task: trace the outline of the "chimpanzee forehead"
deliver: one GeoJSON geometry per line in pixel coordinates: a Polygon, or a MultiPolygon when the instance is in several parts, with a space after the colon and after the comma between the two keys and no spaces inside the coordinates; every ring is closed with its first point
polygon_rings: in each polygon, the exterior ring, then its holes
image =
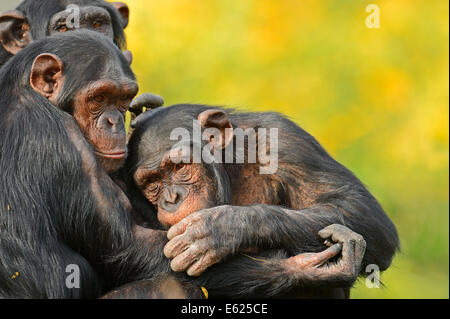
{"type": "Polygon", "coordinates": [[[104,1],[100,0],[25,0],[16,8],[25,14],[31,25],[35,26],[31,31],[34,39],[40,39],[46,36],[48,31],[47,29],[50,19],[56,14],[62,11],[65,11],[69,5],[76,5],[81,7],[86,6],[96,6],[106,8],[111,6],[104,1]]]}
{"type": "Polygon", "coordinates": [[[121,52],[115,49],[116,52],[112,52],[111,57],[105,61],[104,65],[103,76],[108,78],[115,79],[119,80],[123,78],[127,78],[135,81],[135,76],[125,58],[121,52]]]}

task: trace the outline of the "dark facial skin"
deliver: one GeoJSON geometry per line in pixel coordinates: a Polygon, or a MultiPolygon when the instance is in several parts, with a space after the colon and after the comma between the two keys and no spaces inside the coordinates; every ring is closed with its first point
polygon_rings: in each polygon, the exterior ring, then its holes
{"type": "MultiPolygon", "coordinates": [[[[82,29],[87,29],[93,31],[98,32],[104,35],[114,41],[114,34],[111,17],[108,11],[103,8],[92,6],[86,6],[80,8],[80,22],[79,27],[82,29]]],[[[67,24],[67,19],[74,13],[71,11],[61,11],[54,15],[50,20],[48,28],[49,34],[50,35],[72,31],[74,30],[73,26],[67,24]]]]}
{"type": "MultiPolygon", "coordinates": [[[[162,161],[160,166],[152,169],[145,163],[139,167],[135,174],[135,180],[146,199],[156,207],[158,211],[158,219],[162,225],[168,229],[192,213],[203,209],[210,208],[215,206],[214,195],[216,182],[208,169],[203,164],[175,164],[170,157],[171,153],[167,152],[162,161]]],[[[155,158],[149,158],[148,164],[154,162],[155,158]]]]}
{"type": "MultiPolygon", "coordinates": [[[[102,78],[90,82],[77,91],[73,99],[73,110],[71,115],[75,118],[85,137],[94,149],[94,152],[103,168],[109,173],[117,171],[123,164],[127,155],[125,120],[125,114],[132,100],[136,95],[139,88],[136,82],[124,74],[120,68],[108,71],[108,78],[102,78]]],[[[33,89],[46,98],[57,107],[61,107],[60,98],[65,79],[64,68],[62,62],[57,56],[49,54],[42,54],[36,58],[33,65],[30,79],[30,83],[33,89]]]]}
{"type": "Polygon", "coordinates": [[[90,84],[86,87],[80,90],[75,99],[73,116],[78,123],[87,140],[94,146],[94,152],[104,169],[110,173],[116,171],[122,166],[127,154],[125,122],[125,114],[132,100],[136,95],[138,91],[138,85],[134,81],[125,78],[120,80],[100,80],[90,84]]]}
{"type": "MultiPolygon", "coordinates": [[[[85,29],[97,32],[102,34],[116,43],[119,47],[125,45],[125,39],[122,31],[128,26],[129,14],[129,8],[125,3],[119,2],[107,3],[103,1],[91,0],[93,1],[75,0],[70,2],[62,1],[39,1],[25,0],[14,10],[8,11],[0,14],[0,39],[4,51],[12,55],[16,54],[33,41],[59,33],[69,32],[77,29],[85,29]],[[74,18],[79,12],[79,25],[75,24],[74,18]],[[69,5],[75,6],[79,11],[70,8],[69,5]],[[53,14],[55,8],[61,10],[53,14]]],[[[132,56],[130,52],[126,51],[127,57],[131,64],[132,56]]],[[[6,62],[0,60],[0,64],[6,62]]],[[[3,60],[7,59],[7,57],[2,57],[3,60]]]]}

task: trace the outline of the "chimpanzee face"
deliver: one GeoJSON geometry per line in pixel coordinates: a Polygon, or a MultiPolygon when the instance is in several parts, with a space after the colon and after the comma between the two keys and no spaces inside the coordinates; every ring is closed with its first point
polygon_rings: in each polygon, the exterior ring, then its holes
{"type": "Polygon", "coordinates": [[[79,8],[79,19],[78,24],[70,23],[66,23],[71,20],[70,16],[74,14],[70,11],[62,11],[55,14],[50,20],[48,28],[49,35],[53,35],[58,33],[62,33],[76,30],[76,28],[81,28],[101,33],[113,41],[114,39],[114,34],[111,17],[108,11],[103,8],[92,6],[87,6],[79,8]]]}
{"type": "Polygon", "coordinates": [[[91,144],[98,159],[104,169],[109,173],[117,171],[123,164],[127,156],[125,120],[125,114],[132,100],[136,95],[139,88],[125,60],[118,49],[117,52],[103,53],[101,60],[97,59],[91,60],[92,66],[77,66],[76,72],[68,67],[64,68],[62,60],[57,55],[45,53],[40,55],[34,60],[30,76],[30,85],[37,92],[46,98],[54,105],[70,113],[76,120],[87,141],[91,144]],[[96,69],[89,75],[89,69],[96,69]],[[70,110],[66,105],[70,101],[70,110]]]}
{"type": "Polygon", "coordinates": [[[75,98],[73,114],[86,138],[95,148],[94,152],[105,170],[108,172],[113,172],[118,170],[122,166],[127,154],[125,120],[125,114],[132,100],[136,95],[138,91],[138,86],[136,82],[125,77],[120,79],[102,79],[92,83],[79,91],[75,98]]]}
{"type": "Polygon", "coordinates": [[[3,49],[13,55],[17,53],[32,42],[58,33],[73,31],[77,29],[85,29],[101,33],[121,46],[125,41],[123,33],[123,29],[127,28],[129,17],[129,8],[125,3],[119,2],[108,3],[101,0],[41,0],[37,1],[33,0],[26,0],[21,3],[17,9],[5,12],[0,14],[0,43],[3,47],[3,49]]]}
{"type": "MultiPolygon", "coordinates": [[[[217,190],[215,176],[209,167],[205,164],[190,164],[174,163],[168,151],[163,159],[159,167],[155,168],[151,168],[145,164],[138,168],[134,176],[135,181],[144,196],[150,202],[157,208],[158,214],[158,219],[163,226],[170,227],[192,213],[200,210],[216,206],[218,205],[215,195],[217,190]]],[[[149,162],[154,161],[150,157],[149,162]]]]}
{"type": "Polygon", "coordinates": [[[147,200],[157,208],[159,221],[164,226],[168,228],[193,213],[201,210],[230,203],[229,181],[223,165],[214,161],[194,161],[193,141],[177,142],[170,138],[172,130],[181,127],[186,128],[193,125],[193,120],[198,120],[205,135],[205,141],[209,141],[207,131],[215,127],[221,135],[215,143],[209,145],[221,151],[230,143],[233,137],[232,126],[228,117],[224,112],[205,108],[191,114],[189,109],[171,107],[145,113],[137,120],[145,119],[138,126],[136,135],[131,138],[129,147],[132,153],[125,167],[131,170],[135,184],[147,200]]]}

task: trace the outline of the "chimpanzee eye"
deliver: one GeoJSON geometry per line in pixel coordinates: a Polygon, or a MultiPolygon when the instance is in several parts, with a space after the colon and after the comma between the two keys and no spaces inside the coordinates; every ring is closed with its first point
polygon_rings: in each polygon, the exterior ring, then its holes
{"type": "Polygon", "coordinates": [[[96,28],[98,28],[102,26],[102,23],[98,21],[97,21],[93,23],[93,27],[96,28]]]}
{"type": "Polygon", "coordinates": [[[180,163],[175,165],[174,171],[176,175],[176,179],[177,179],[181,182],[188,182],[191,178],[191,171],[188,165],[180,163]]]}
{"type": "Polygon", "coordinates": [[[65,25],[63,25],[59,27],[58,30],[60,32],[67,32],[68,31],[68,27],[65,25]]]}
{"type": "Polygon", "coordinates": [[[105,97],[102,95],[98,95],[94,97],[95,102],[99,103],[103,103],[105,101],[105,97]]]}
{"type": "Polygon", "coordinates": [[[153,200],[156,200],[159,196],[161,189],[161,184],[158,182],[155,182],[148,184],[146,190],[147,195],[153,200]]]}

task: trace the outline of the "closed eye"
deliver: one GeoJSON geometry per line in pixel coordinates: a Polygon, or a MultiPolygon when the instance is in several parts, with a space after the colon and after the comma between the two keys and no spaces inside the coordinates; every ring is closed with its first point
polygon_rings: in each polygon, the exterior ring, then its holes
{"type": "Polygon", "coordinates": [[[174,171],[175,175],[174,177],[180,182],[187,182],[191,180],[192,178],[192,173],[191,168],[189,165],[185,164],[177,164],[175,167],[174,171]]]}
{"type": "Polygon", "coordinates": [[[155,182],[148,184],[145,190],[145,194],[148,200],[149,200],[152,202],[156,202],[159,197],[161,193],[162,187],[160,182],[155,182]]]}

